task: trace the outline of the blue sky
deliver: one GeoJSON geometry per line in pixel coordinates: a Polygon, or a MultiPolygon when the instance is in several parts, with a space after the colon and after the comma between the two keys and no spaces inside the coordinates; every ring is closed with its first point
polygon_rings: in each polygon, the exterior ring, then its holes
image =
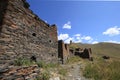
{"type": "Polygon", "coordinates": [[[88,43],[92,43],[92,44],[100,42],[109,42],[120,43],[120,2],[118,1],[85,1],[75,0],[77,1],[71,0],[73,1],[67,0],[26,0],[28,1],[30,5],[30,9],[36,14],[43,20],[50,24],[56,24],[58,29],[58,39],[62,39],[63,40],[67,43],[71,40],[74,42],[88,43]]]}

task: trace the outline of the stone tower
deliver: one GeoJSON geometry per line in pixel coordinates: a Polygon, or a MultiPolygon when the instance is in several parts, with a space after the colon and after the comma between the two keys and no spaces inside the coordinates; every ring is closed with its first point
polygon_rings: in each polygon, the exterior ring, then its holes
{"type": "Polygon", "coordinates": [[[29,4],[25,1],[27,0],[0,0],[0,60],[8,60],[15,59],[19,57],[24,57],[31,58],[29,57],[34,56],[39,60],[43,60],[47,62],[53,62],[57,61],[58,53],[58,46],[57,33],[57,29],[56,25],[50,25],[46,23],[42,20],[29,9],[29,4]]]}

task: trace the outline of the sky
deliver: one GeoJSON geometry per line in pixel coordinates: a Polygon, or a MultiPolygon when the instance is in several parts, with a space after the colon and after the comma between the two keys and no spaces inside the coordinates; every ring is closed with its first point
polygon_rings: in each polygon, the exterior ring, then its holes
{"type": "Polygon", "coordinates": [[[84,1],[86,0],[27,0],[27,1],[30,5],[30,9],[36,14],[43,20],[50,25],[55,24],[57,25],[58,33],[58,39],[60,40],[64,40],[65,43],[69,43],[70,41],[71,40],[76,43],[82,43],[95,44],[101,42],[109,42],[116,43],[120,44],[120,1],[107,1],[109,0],[103,1],[97,1],[91,0],[93,1],[88,0],[84,1]]]}

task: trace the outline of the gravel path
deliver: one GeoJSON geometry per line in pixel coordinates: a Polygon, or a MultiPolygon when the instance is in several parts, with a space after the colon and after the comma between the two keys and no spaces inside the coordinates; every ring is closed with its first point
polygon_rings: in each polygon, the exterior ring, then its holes
{"type": "Polygon", "coordinates": [[[77,64],[67,65],[65,66],[69,68],[69,72],[66,78],[66,80],[89,80],[85,78],[81,75],[82,70],[81,72],[81,69],[80,71],[82,63],[75,63],[77,64]]]}

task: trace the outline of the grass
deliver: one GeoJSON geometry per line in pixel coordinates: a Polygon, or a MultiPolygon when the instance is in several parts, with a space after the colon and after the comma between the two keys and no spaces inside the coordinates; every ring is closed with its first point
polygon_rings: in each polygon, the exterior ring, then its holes
{"type": "Polygon", "coordinates": [[[82,48],[91,48],[92,49],[92,53],[98,55],[107,55],[107,56],[120,58],[120,53],[119,48],[120,50],[120,44],[109,43],[105,43],[101,42],[102,43],[94,44],[86,44],[78,43],[74,43],[71,45],[70,46],[71,49],[74,49],[79,47],[82,48]]]}
{"type": "Polygon", "coordinates": [[[83,76],[85,76],[87,78],[93,78],[95,80],[119,80],[120,78],[120,67],[119,69],[120,65],[120,61],[113,60],[109,61],[104,60],[100,59],[98,61],[92,64],[92,63],[87,64],[83,72],[83,76]]]}
{"type": "Polygon", "coordinates": [[[14,61],[14,65],[19,66],[29,66],[35,64],[34,62],[28,59],[23,57],[24,58],[21,57],[19,58],[14,61]]]}
{"type": "Polygon", "coordinates": [[[81,58],[78,56],[72,56],[74,57],[70,57],[66,62],[68,64],[70,64],[81,61],[81,58]]]}
{"type": "MultiPolygon", "coordinates": [[[[39,61],[35,62],[30,60],[31,59],[25,58],[20,58],[22,57],[19,58],[14,61],[14,65],[19,66],[30,66],[34,64],[35,64],[39,65],[37,66],[44,69],[43,70],[40,74],[41,75],[37,76],[35,80],[49,80],[50,76],[49,69],[54,68],[60,67],[59,66],[59,64],[55,63],[46,63],[43,61],[39,61]]],[[[61,71],[59,72],[63,75],[65,75],[66,72],[64,71],[66,70],[60,69],[61,71]]]]}
{"type": "Polygon", "coordinates": [[[30,60],[31,59],[26,58],[22,57],[24,58],[21,57],[19,58],[14,61],[14,65],[19,66],[25,66],[23,65],[28,66],[35,64],[39,65],[38,66],[38,67],[45,68],[45,69],[48,68],[54,68],[59,66],[59,64],[55,63],[46,63],[43,61],[39,61],[35,62],[30,60]]]}
{"type": "Polygon", "coordinates": [[[68,71],[67,70],[67,69],[62,68],[58,70],[58,73],[63,76],[66,76],[68,71]]]}
{"type": "Polygon", "coordinates": [[[47,63],[47,64],[43,61],[38,61],[37,63],[38,67],[40,67],[46,69],[51,68],[55,68],[59,66],[59,64],[55,63],[47,63]]]}
{"type": "Polygon", "coordinates": [[[42,74],[41,72],[41,75],[36,77],[36,79],[34,80],[49,80],[50,76],[51,75],[47,72],[43,72],[42,74]]]}

